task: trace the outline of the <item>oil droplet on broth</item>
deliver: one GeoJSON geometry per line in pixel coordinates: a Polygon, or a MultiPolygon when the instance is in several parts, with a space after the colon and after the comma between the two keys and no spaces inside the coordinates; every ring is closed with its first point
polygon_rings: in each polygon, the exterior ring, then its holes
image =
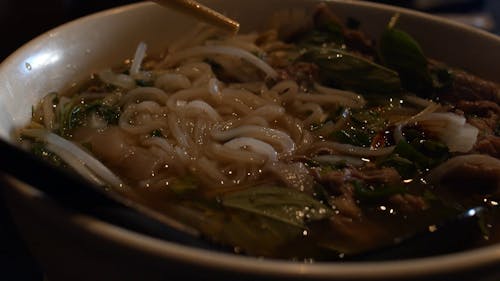
{"type": "Polygon", "coordinates": [[[32,68],[31,64],[26,62],[25,64],[25,68],[29,71],[33,70],[32,69],[32,68]]]}

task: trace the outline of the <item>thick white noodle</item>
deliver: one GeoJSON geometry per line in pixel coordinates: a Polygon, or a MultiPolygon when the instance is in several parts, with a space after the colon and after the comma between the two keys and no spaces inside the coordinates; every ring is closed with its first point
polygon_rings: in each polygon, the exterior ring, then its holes
{"type": "Polygon", "coordinates": [[[259,116],[269,121],[275,120],[279,118],[285,114],[285,110],[282,106],[270,104],[267,104],[260,107],[249,113],[249,116],[259,116]]]}
{"type": "Polygon", "coordinates": [[[99,78],[104,82],[119,87],[126,89],[131,89],[136,87],[136,83],[134,79],[128,75],[115,73],[110,69],[104,69],[98,73],[99,78]]]}
{"type": "Polygon", "coordinates": [[[256,67],[261,70],[265,73],[271,78],[276,78],[278,75],[276,71],[264,61],[249,52],[242,49],[237,48],[228,46],[198,46],[186,50],[171,54],[171,55],[166,57],[165,62],[170,66],[174,65],[183,60],[191,57],[213,55],[224,55],[241,58],[252,64],[256,67]]]}
{"type": "Polygon", "coordinates": [[[158,77],[155,81],[155,87],[160,88],[165,91],[168,92],[172,92],[177,91],[182,89],[186,89],[191,87],[191,82],[185,75],[178,73],[165,73],[158,77]]]}
{"type": "Polygon", "coordinates": [[[138,103],[142,101],[149,100],[155,101],[160,104],[165,105],[169,96],[162,90],[158,88],[152,87],[137,87],[127,92],[127,94],[120,100],[119,105],[124,106],[130,103],[138,103]]]}
{"type": "Polygon", "coordinates": [[[185,110],[191,114],[195,113],[204,113],[213,121],[222,121],[222,117],[219,114],[212,106],[205,102],[201,100],[193,100],[185,105],[184,110],[185,110]]]}
{"type": "Polygon", "coordinates": [[[238,137],[240,138],[235,138],[225,143],[224,146],[230,148],[235,149],[239,149],[244,148],[266,156],[270,161],[275,162],[278,160],[278,154],[272,146],[267,143],[257,139],[248,137],[238,137]]]}
{"type": "Polygon", "coordinates": [[[167,103],[168,108],[175,111],[179,105],[179,101],[181,101],[180,105],[184,104],[183,105],[187,104],[187,101],[195,99],[200,99],[209,94],[207,88],[205,87],[201,87],[199,88],[194,88],[184,89],[177,92],[169,96],[167,103]]]}
{"type": "Polygon", "coordinates": [[[295,150],[296,147],[294,142],[289,135],[279,130],[265,127],[250,125],[246,125],[223,131],[217,129],[212,131],[212,137],[219,141],[226,141],[238,137],[250,137],[254,138],[274,144],[278,144],[281,148],[283,153],[290,153],[295,150]]]}
{"type": "Polygon", "coordinates": [[[226,161],[234,163],[239,163],[256,165],[260,165],[264,163],[268,159],[267,155],[260,154],[247,150],[243,150],[239,148],[235,149],[227,146],[216,143],[212,143],[212,145],[208,148],[210,153],[214,154],[214,157],[222,161],[226,161]]]}
{"type": "Polygon", "coordinates": [[[150,138],[144,142],[145,145],[149,145],[152,146],[152,145],[156,146],[160,148],[164,151],[169,155],[173,155],[176,153],[173,145],[166,140],[165,138],[159,137],[152,137],[150,138]]]}
{"type": "Polygon", "coordinates": [[[314,83],[314,88],[320,93],[327,95],[332,95],[349,99],[356,103],[359,107],[363,107],[366,103],[365,99],[360,95],[350,91],[342,90],[323,86],[317,83],[314,83]]]}

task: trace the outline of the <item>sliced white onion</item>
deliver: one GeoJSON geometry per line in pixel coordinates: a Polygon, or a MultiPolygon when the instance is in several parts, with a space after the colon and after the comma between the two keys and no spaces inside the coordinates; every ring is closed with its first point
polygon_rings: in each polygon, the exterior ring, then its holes
{"type": "Polygon", "coordinates": [[[414,95],[405,95],[404,98],[407,102],[423,107],[427,107],[430,105],[435,104],[433,101],[426,99],[421,98],[414,95]]]}
{"type": "Polygon", "coordinates": [[[393,137],[396,143],[398,143],[403,140],[404,141],[406,141],[406,138],[404,137],[402,132],[403,124],[396,124],[395,129],[394,127],[393,137]]]}
{"type": "Polygon", "coordinates": [[[219,100],[223,97],[222,96],[219,86],[217,78],[211,78],[209,81],[208,85],[208,89],[209,93],[213,96],[218,100],[219,100]]]}
{"type": "Polygon", "coordinates": [[[130,75],[133,77],[139,73],[140,67],[144,58],[146,54],[147,46],[144,42],[140,42],[136,50],[132,64],[130,68],[130,75]]]}
{"type": "Polygon", "coordinates": [[[437,135],[440,140],[446,143],[451,152],[466,152],[470,151],[476,142],[479,131],[477,128],[467,123],[465,117],[449,112],[445,112],[443,113],[430,113],[420,118],[417,123],[425,129],[437,135]]]}

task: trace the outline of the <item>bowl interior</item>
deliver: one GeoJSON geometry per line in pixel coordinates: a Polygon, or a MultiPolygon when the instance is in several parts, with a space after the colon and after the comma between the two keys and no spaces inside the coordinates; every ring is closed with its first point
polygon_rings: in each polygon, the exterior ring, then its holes
{"type": "MultiPolygon", "coordinates": [[[[61,91],[72,86],[90,74],[103,68],[115,65],[132,56],[138,43],[144,41],[148,46],[148,53],[159,53],[171,43],[196,26],[196,21],[183,15],[159,7],[151,3],[143,3],[118,8],[97,14],[72,22],[43,34],[20,49],[4,61],[0,66],[0,137],[12,141],[12,132],[27,123],[31,117],[32,106],[42,97],[51,91],[61,91]]],[[[445,61],[452,66],[463,68],[500,83],[500,77],[492,62],[500,62],[500,39],[493,35],[458,24],[419,13],[381,5],[352,1],[331,1],[330,4],[341,18],[353,17],[361,21],[361,28],[376,39],[392,15],[397,12],[402,13],[400,27],[416,37],[429,57],[445,61]]],[[[307,14],[318,1],[308,0],[288,0],[286,7],[281,0],[224,1],[222,0],[201,1],[236,19],[242,23],[242,32],[265,28],[270,21],[261,19],[270,19],[278,10],[280,15],[307,14]]],[[[373,265],[362,270],[356,266],[335,267],[338,271],[316,265],[296,267],[292,272],[304,271],[321,276],[370,276],[374,269],[381,274],[417,274],[425,267],[429,272],[450,270],[458,264],[469,267],[474,266],[474,262],[467,262],[469,257],[459,253],[454,260],[443,259],[425,261],[417,264],[401,263],[401,267],[373,265]]],[[[172,245],[158,241],[151,242],[147,237],[120,237],[137,244],[152,243],[165,251],[172,250],[172,245]]],[[[231,257],[225,259],[217,255],[218,259],[211,259],[207,255],[199,261],[209,264],[227,264],[231,257]]],[[[475,264],[500,258],[482,250],[475,264]]],[[[230,265],[251,270],[248,259],[238,258],[230,265]]],[[[116,238],[116,230],[105,231],[106,227],[99,224],[99,235],[109,235],[116,238]]],[[[187,260],[193,258],[198,252],[194,251],[183,257],[187,260]]],[[[276,268],[266,267],[266,270],[276,272],[276,268]]],[[[277,263],[283,266],[288,263],[277,263]]],[[[257,262],[251,266],[259,266],[257,262]]],[[[149,251],[152,246],[148,244],[149,251]]]]}

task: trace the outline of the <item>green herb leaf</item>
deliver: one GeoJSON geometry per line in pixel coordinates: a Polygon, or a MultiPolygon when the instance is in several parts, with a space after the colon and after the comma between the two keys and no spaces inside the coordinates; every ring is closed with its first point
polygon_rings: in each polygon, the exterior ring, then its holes
{"type": "Polygon", "coordinates": [[[370,146],[373,138],[388,126],[388,122],[381,115],[378,111],[371,109],[368,110],[365,109],[361,110],[353,110],[346,128],[332,133],[331,137],[337,141],[343,143],[366,147],[370,146]]]}
{"type": "Polygon", "coordinates": [[[34,142],[31,146],[31,152],[35,155],[50,162],[55,165],[61,167],[65,167],[66,163],[56,154],[47,149],[46,150],[46,145],[43,143],[38,142],[34,142]]]}
{"type": "Polygon", "coordinates": [[[305,228],[305,223],[309,221],[325,219],[333,214],[332,210],[310,196],[298,191],[292,189],[286,188],[266,186],[260,186],[229,194],[222,198],[222,205],[246,211],[277,220],[294,226],[305,228]]]}
{"type": "Polygon", "coordinates": [[[310,48],[301,56],[301,60],[312,62],[319,66],[319,70],[320,82],[326,85],[355,91],[361,93],[371,93],[392,94],[400,92],[401,86],[398,73],[383,66],[370,61],[364,58],[339,49],[326,47],[324,48],[310,48]]]}
{"type": "Polygon", "coordinates": [[[365,147],[370,146],[371,140],[371,139],[370,135],[366,133],[361,130],[358,130],[354,128],[350,128],[348,129],[347,129],[336,131],[332,133],[332,137],[337,141],[341,143],[350,144],[357,146],[360,146],[365,147]]]}
{"type": "Polygon", "coordinates": [[[418,169],[414,163],[408,159],[400,156],[400,155],[393,153],[386,158],[379,162],[379,166],[391,167],[395,168],[402,177],[406,179],[412,178],[414,176],[418,169]]]}
{"type": "Polygon", "coordinates": [[[377,163],[381,166],[387,166],[394,167],[403,178],[412,178],[419,170],[423,170],[431,168],[447,160],[450,156],[448,147],[443,143],[433,140],[424,140],[416,138],[409,143],[405,141],[400,141],[396,146],[393,152],[387,157],[377,163]]]}
{"type": "Polygon", "coordinates": [[[90,114],[94,113],[101,117],[109,124],[117,124],[120,116],[120,108],[117,106],[112,106],[106,105],[100,100],[89,103],[82,103],[77,100],[68,103],[65,108],[61,109],[61,115],[60,119],[62,125],[60,129],[60,134],[64,136],[68,135],[72,130],[80,126],[83,126],[87,120],[87,118],[90,114]]]}
{"type": "Polygon", "coordinates": [[[386,66],[397,71],[400,77],[402,86],[409,91],[421,94],[428,94],[432,92],[433,88],[433,82],[429,72],[427,60],[419,44],[408,34],[401,30],[394,28],[395,21],[393,17],[391,23],[381,36],[379,52],[381,59],[386,66]]]}
{"type": "Polygon", "coordinates": [[[397,194],[401,194],[406,192],[406,188],[402,185],[391,185],[369,186],[360,181],[353,182],[355,194],[356,198],[363,201],[378,201],[386,198],[393,195],[397,194]]]}

